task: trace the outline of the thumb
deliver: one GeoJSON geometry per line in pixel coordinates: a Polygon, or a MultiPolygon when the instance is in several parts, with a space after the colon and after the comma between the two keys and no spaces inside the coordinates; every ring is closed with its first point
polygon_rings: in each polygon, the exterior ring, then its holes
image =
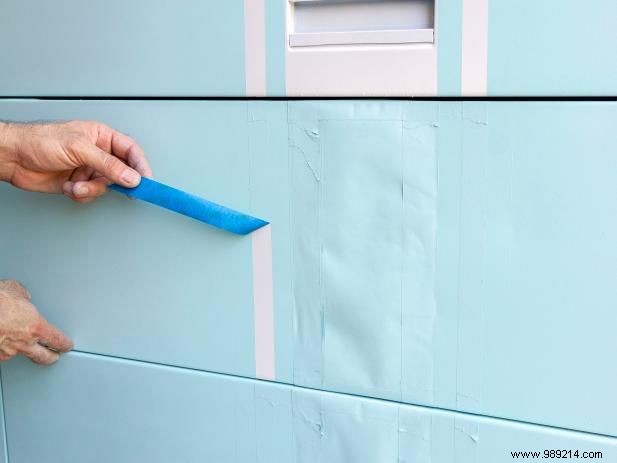
{"type": "Polygon", "coordinates": [[[104,151],[95,145],[87,142],[80,142],[75,148],[75,153],[85,166],[91,167],[111,181],[125,187],[130,188],[136,187],[141,182],[141,176],[138,172],[127,165],[115,156],[104,151]]]}

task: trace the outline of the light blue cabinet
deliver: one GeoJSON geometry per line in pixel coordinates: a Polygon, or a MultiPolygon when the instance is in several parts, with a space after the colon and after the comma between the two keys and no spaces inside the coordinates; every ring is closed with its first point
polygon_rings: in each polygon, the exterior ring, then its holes
{"type": "MultiPolygon", "coordinates": [[[[617,91],[617,65],[612,58],[617,41],[617,29],[613,26],[617,8],[613,0],[597,0],[593,2],[552,0],[511,2],[492,0],[465,2],[458,0],[425,1],[403,0],[402,5],[427,4],[433,39],[425,43],[361,44],[290,47],[290,35],[294,30],[294,2],[286,0],[182,0],[171,3],[161,0],[96,0],[85,3],[78,0],[2,0],[0,22],[0,96],[34,96],[237,96],[374,95],[378,96],[543,95],[614,95],[617,91]],[[393,73],[405,75],[400,82],[393,73]],[[348,93],[351,86],[362,90],[348,93]],[[400,61],[414,64],[406,68],[400,61]]],[[[330,27],[328,11],[315,17],[310,28],[330,27]]],[[[353,1],[348,14],[356,20],[364,15],[361,4],[374,3],[353,1]]],[[[348,24],[343,16],[331,21],[343,28],[348,24]]]]}
{"type": "Polygon", "coordinates": [[[0,121],[97,119],[133,136],[147,152],[157,180],[271,222],[263,235],[236,236],[113,192],[89,205],[78,205],[64,197],[28,193],[0,184],[0,277],[23,281],[43,315],[75,340],[75,350],[47,369],[17,358],[0,366],[0,461],[7,463],[186,462],[349,463],[417,462],[451,463],[512,461],[514,452],[562,450],[612,461],[617,458],[617,368],[612,360],[616,351],[617,197],[616,101],[257,100],[244,97],[367,96],[603,96],[617,93],[615,1],[380,0],[318,1],[271,0],[89,1],[0,0],[0,121]]]}
{"type": "Polygon", "coordinates": [[[85,3],[78,0],[63,0],[51,2],[36,0],[3,0],[1,6],[0,39],[4,45],[0,51],[0,95],[62,95],[160,96],[165,95],[245,95],[244,22],[243,3],[237,0],[221,2],[215,1],[183,0],[174,2],[139,0],[98,0],[85,3]]]}
{"type": "Polygon", "coordinates": [[[221,463],[267,462],[271,463],[340,462],[376,463],[401,461],[454,463],[467,462],[488,463],[512,461],[511,452],[557,450],[601,453],[602,461],[613,461],[617,456],[617,439],[532,425],[305,389],[220,375],[81,354],[69,353],[60,363],[43,370],[20,358],[2,366],[5,391],[9,454],[11,463],[29,463],[43,460],[50,463],[147,462],[192,462],[215,461],[221,463]]]}
{"type": "MultiPolygon", "coordinates": [[[[274,311],[275,381],[305,387],[391,400],[616,436],[617,369],[607,361],[606,353],[617,351],[614,283],[615,261],[617,160],[613,132],[617,106],[613,103],[330,101],[258,102],[180,101],[5,101],[0,104],[1,117],[18,120],[96,118],[127,132],[141,142],[152,161],[156,178],[210,199],[262,217],[272,222],[274,311]]],[[[254,378],[256,362],[251,238],[228,235],[197,222],[112,193],[85,207],[63,198],[25,193],[4,185],[0,187],[0,212],[4,220],[0,235],[0,274],[23,280],[43,314],[73,337],[79,351],[254,378]]]]}

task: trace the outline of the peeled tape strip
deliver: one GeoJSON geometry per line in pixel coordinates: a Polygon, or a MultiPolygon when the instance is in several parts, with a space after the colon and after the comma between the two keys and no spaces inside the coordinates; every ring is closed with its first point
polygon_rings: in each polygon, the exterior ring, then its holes
{"type": "Polygon", "coordinates": [[[123,193],[130,197],[142,200],[193,218],[213,226],[236,234],[245,235],[254,231],[268,224],[266,221],[234,210],[150,179],[142,177],[141,183],[136,188],[127,188],[114,184],[109,186],[110,189],[123,193]]]}

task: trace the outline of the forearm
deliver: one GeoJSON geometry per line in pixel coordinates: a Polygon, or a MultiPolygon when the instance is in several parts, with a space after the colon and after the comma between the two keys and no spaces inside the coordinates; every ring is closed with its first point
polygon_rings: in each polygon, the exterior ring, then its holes
{"type": "Polygon", "coordinates": [[[15,167],[17,155],[17,137],[18,125],[4,122],[0,122],[0,181],[10,181],[12,177],[15,167]]]}

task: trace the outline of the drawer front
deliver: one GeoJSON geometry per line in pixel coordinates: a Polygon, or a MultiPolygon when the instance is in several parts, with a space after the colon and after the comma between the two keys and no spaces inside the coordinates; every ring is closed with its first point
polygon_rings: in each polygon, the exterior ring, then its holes
{"type": "Polygon", "coordinates": [[[605,361],[606,353],[617,351],[614,281],[615,261],[617,161],[613,133],[617,110],[615,103],[404,102],[392,101],[265,102],[5,101],[0,105],[3,117],[16,119],[97,118],[128,132],[141,142],[151,158],[157,179],[271,221],[272,280],[264,285],[254,254],[255,238],[231,236],[191,220],[112,193],[85,208],[62,198],[29,194],[1,185],[0,274],[23,280],[43,313],[73,337],[79,351],[267,379],[304,386],[600,433],[615,436],[617,369],[605,361]],[[273,289],[272,326],[265,325],[254,292],[273,289]],[[261,348],[263,339],[274,351],[261,348]]]}
{"type": "Polygon", "coordinates": [[[120,0],[97,0],[85,3],[78,0],[60,0],[52,3],[42,0],[5,0],[2,5],[3,14],[0,18],[0,40],[7,45],[0,53],[0,95],[116,95],[127,96],[150,95],[245,95],[245,77],[244,17],[242,1],[220,1],[181,0],[172,3],[162,0],[139,0],[127,2],[120,0]]]}
{"type": "Polygon", "coordinates": [[[501,2],[485,0],[466,1],[456,0],[350,1],[333,5],[330,1],[260,0],[229,1],[185,0],[170,3],[163,0],[103,1],[58,0],[52,4],[44,0],[4,0],[0,26],[0,42],[7,44],[0,52],[0,95],[23,96],[55,95],[102,96],[295,96],[317,95],[388,96],[565,95],[614,95],[617,91],[617,64],[611,59],[617,40],[617,30],[614,26],[617,4],[610,0],[564,2],[560,0],[501,2]],[[383,24],[370,19],[381,18],[383,24]]]}
{"type": "Polygon", "coordinates": [[[468,462],[487,463],[512,461],[511,452],[553,450],[579,452],[601,452],[602,461],[613,461],[617,456],[617,439],[502,420],[479,417],[249,380],[82,354],[71,353],[51,368],[42,369],[20,358],[2,366],[5,395],[9,456],[12,463],[42,461],[63,463],[130,462],[193,462],[214,461],[222,463],[273,462],[379,463],[400,461],[429,462],[468,462]]]}

